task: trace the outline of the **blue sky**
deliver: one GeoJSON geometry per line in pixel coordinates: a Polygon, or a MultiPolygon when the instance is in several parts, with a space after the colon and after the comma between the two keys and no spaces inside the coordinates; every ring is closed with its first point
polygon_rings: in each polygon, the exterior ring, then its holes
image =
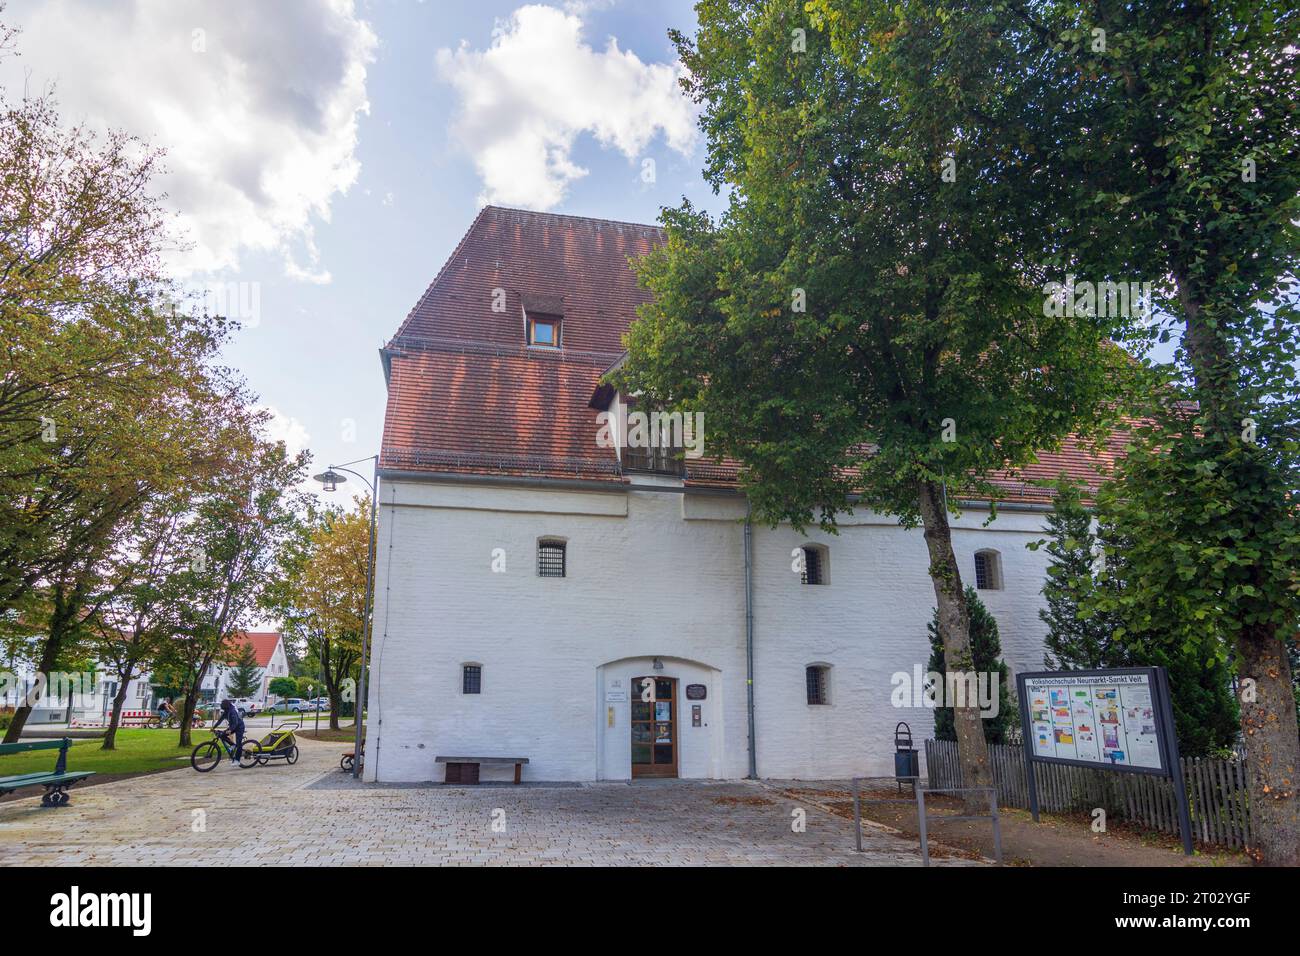
{"type": "Polygon", "coordinates": [[[225,355],[276,415],[276,430],[293,445],[311,449],[316,467],[377,452],[386,395],[377,350],[396,328],[465,231],[483,202],[647,223],[684,196],[710,209],[721,205],[699,176],[704,158],[691,107],[675,88],[676,56],[665,34],[670,27],[694,30],[694,12],[685,0],[532,4],[450,0],[304,0],[272,5],[164,0],[21,0],[2,15],[21,28],[17,57],[0,71],[7,95],[52,85],[67,120],[134,132],[167,152],[169,203],[191,248],[176,255],[176,275],[197,290],[239,283],[247,323],[225,355]],[[654,182],[642,178],[646,159],[654,160],[654,182]]]}

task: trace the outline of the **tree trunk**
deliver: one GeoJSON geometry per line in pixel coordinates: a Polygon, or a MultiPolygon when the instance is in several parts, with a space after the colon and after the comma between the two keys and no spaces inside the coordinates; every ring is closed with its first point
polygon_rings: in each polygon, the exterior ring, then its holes
{"type": "MultiPolygon", "coordinates": [[[[941,487],[936,482],[923,482],[918,485],[918,497],[930,563],[929,570],[937,602],[939,631],[943,642],[946,674],[969,673],[974,669],[969,633],[969,615],[958,567],[952,547],[951,533],[941,487]]],[[[966,701],[964,706],[953,706],[954,724],[957,739],[963,787],[992,787],[987,746],[977,701],[966,701]]],[[[989,804],[986,795],[970,794],[963,800],[968,812],[987,812],[989,804]]]]}
{"type": "Polygon", "coordinates": [[[1243,629],[1238,641],[1240,677],[1254,680],[1254,701],[1241,700],[1241,723],[1245,745],[1253,837],[1252,857],[1259,863],[1272,866],[1300,866],[1300,797],[1296,796],[1300,777],[1300,738],[1292,689],[1290,665],[1283,640],[1272,628],[1257,626],[1243,629]]]}
{"type": "MultiPolygon", "coordinates": [[[[1258,864],[1281,866],[1300,866],[1300,800],[1297,795],[1300,773],[1300,735],[1284,636],[1272,626],[1246,623],[1244,607],[1236,614],[1239,679],[1254,679],[1254,701],[1239,698],[1241,726],[1246,755],[1254,848],[1252,855],[1258,864]]],[[[1244,417],[1230,353],[1217,326],[1205,320],[1201,298],[1181,274],[1178,278],[1178,292],[1186,326],[1185,344],[1207,432],[1231,438],[1244,417]]],[[[1244,517],[1240,545],[1250,545],[1255,529],[1269,526],[1270,516],[1266,512],[1244,517]]],[[[1280,512],[1290,506],[1281,496],[1275,506],[1280,512]]]]}
{"type": "MultiPolygon", "coordinates": [[[[112,713],[101,749],[106,750],[115,750],[115,736],[119,726],[121,713],[128,690],[129,679],[122,680],[114,697],[112,713]]],[[[121,674],[116,675],[121,679],[121,674]]]]}
{"type": "Polygon", "coordinates": [[[186,692],[181,720],[179,746],[188,748],[192,746],[191,732],[193,719],[195,713],[201,677],[194,681],[186,692]]]}
{"type": "MultiPolygon", "coordinates": [[[[37,677],[44,675],[47,683],[61,653],[73,612],[69,610],[68,602],[64,601],[61,588],[56,587],[54,594],[54,609],[51,614],[47,638],[44,644],[38,666],[37,677]]],[[[3,743],[12,743],[17,742],[34,706],[25,700],[22,704],[16,708],[12,721],[4,736],[3,743]]]]}

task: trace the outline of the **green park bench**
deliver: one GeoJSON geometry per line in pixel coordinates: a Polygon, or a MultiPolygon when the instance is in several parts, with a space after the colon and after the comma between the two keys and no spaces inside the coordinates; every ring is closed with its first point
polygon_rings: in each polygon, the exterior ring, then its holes
{"type": "Polygon", "coordinates": [[[55,740],[45,740],[0,744],[0,756],[37,750],[58,749],[59,754],[54,770],[50,772],[38,772],[18,775],[0,776],[0,795],[27,786],[42,785],[47,789],[40,803],[45,807],[57,807],[66,805],[69,801],[68,788],[77,781],[94,775],[93,771],[70,772],[66,770],[67,754],[72,741],[67,737],[55,740]]]}

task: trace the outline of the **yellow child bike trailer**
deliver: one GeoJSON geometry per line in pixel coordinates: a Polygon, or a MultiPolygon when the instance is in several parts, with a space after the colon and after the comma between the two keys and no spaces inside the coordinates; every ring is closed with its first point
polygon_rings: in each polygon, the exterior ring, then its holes
{"type": "MultiPolygon", "coordinates": [[[[296,729],[300,729],[300,722],[291,722],[272,729],[272,731],[255,744],[256,761],[259,766],[265,766],[272,760],[279,760],[291,765],[297,762],[299,755],[295,734],[296,729]]],[[[245,744],[246,751],[249,745],[245,744]]]]}

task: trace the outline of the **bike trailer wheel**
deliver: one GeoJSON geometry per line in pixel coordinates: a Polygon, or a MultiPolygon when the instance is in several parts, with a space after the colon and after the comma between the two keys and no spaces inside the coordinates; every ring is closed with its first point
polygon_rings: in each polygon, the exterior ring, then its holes
{"type": "Polygon", "coordinates": [[[299,751],[296,745],[295,745],[290,748],[285,757],[286,763],[293,764],[297,762],[299,755],[299,751]]]}

